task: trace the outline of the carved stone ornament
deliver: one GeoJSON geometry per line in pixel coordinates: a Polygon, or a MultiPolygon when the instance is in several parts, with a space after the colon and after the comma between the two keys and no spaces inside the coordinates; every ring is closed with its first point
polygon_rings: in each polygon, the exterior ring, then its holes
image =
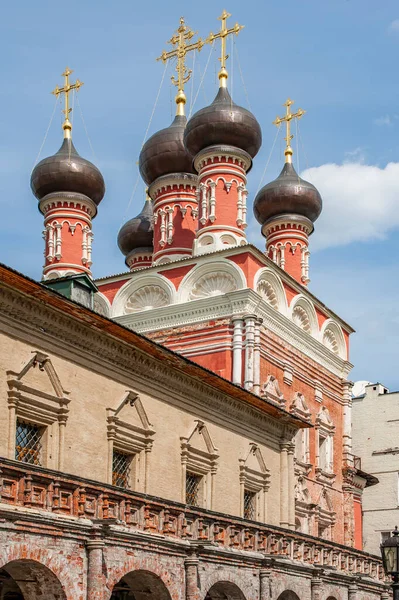
{"type": "Polygon", "coordinates": [[[285,400],[280,390],[278,381],[275,376],[269,375],[266,381],[263,385],[261,389],[261,397],[263,397],[270,401],[274,402],[280,406],[285,406],[285,400]]]}
{"type": "Polygon", "coordinates": [[[310,421],[311,415],[310,410],[306,402],[304,395],[300,392],[296,392],[293,399],[290,409],[292,413],[305,419],[310,421]]]}
{"type": "Polygon", "coordinates": [[[211,297],[225,294],[237,290],[237,285],[233,276],[227,273],[221,272],[217,272],[215,273],[208,273],[199,278],[197,282],[194,285],[190,293],[190,299],[193,300],[207,297],[211,297]]]}
{"type": "Polygon", "coordinates": [[[278,308],[278,300],[274,288],[270,282],[265,280],[261,280],[257,286],[257,291],[268,304],[277,310],[278,308]]]}
{"type": "Polygon", "coordinates": [[[309,317],[305,309],[300,306],[296,306],[293,311],[292,315],[292,319],[295,324],[307,333],[311,333],[311,326],[309,317]]]}
{"type": "Polygon", "coordinates": [[[324,333],[323,338],[323,344],[332,352],[337,355],[339,354],[339,346],[338,341],[335,334],[331,329],[327,327],[324,333]]]}
{"type": "Polygon", "coordinates": [[[157,285],[148,285],[141,287],[137,290],[127,299],[125,307],[125,314],[127,314],[167,306],[170,302],[168,294],[163,288],[157,285]]]}

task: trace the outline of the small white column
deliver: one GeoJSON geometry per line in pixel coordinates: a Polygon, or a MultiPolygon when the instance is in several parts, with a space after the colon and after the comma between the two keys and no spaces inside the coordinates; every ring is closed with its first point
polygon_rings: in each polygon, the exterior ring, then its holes
{"type": "Polygon", "coordinates": [[[343,416],[343,453],[344,459],[347,463],[349,461],[352,451],[352,438],[351,434],[352,422],[352,400],[351,393],[353,383],[349,381],[342,381],[343,389],[343,393],[342,395],[344,403],[343,416]]]}
{"type": "Polygon", "coordinates": [[[56,231],[55,250],[55,256],[58,260],[61,259],[62,254],[61,253],[61,249],[62,239],[61,235],[62,229],[62,225],[60,224],[56,224],[55,227],[56,231]]]}
{"type": "Polygon", "coordinates": [[[256,315],[248,315],[244,317],[245,325],[245,367],[244,388],[253,391],[254,379],[254,356],[255,334],[255,327],[256,315]]]}
{"type": "Polygon", "coordinates": [[[289,442],[280,442],[280,527],[289,527],[288,502],[288,487],[289,483],[288,478],[288,452],[289,442]]]}
{"type": "Polygon", "coordinates": [[[287,459],[288,467],[288,515],[289,527],[295,531],[295,483],[294,460],[295,444],[291,443],[288,447],[288,455],[287,459]]]}
{"type": "Polygon", "coordinates": [[[209,183],[210,191],[210,210],[209,219],[212,223],[215,221],[216,217],[216,182],[211,182],[209,183]]]}
{"type": "Polygon", "coordinates": [[[232,322],[234,327],[233,334],[233,372],[232,379],[234,383],[238,385],[242,385],[242,361],[243,339],[243,326],[244,322],[242,316],[233,317],[232,322]]]}
{"type": "Polygon", "coordinates": [[[200,184],[201,204],[201,215],[200,222],[203,226],[206,223],[207,219],[207,186],[203,183],[200,184]]]}
{"type": "Polygon", "coordinates": [[[160,245],[162,247],[165,245],[166,241],[166,214],[164,210],[160,210],[159,214],[161,217],[161,221],[160,230],[161,234],[160,245]]]}
{"type": "Polygon", "coordinates": [[[256,395],[260,393],[260,369],[261,347],[261,325],[264,319],[258,318],[255,323],[254,344],[254,382],[253,391],[256,395]]]}

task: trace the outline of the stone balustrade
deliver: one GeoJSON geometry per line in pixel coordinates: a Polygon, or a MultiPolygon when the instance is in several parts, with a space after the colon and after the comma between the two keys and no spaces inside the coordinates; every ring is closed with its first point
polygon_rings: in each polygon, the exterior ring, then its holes
{"type": "Polygon", "coordinates": [[[1,511],[1,506],[8,505],[31,508],[33,519],[37,511],[86,519],[96,522],[96,528],[102,519],[105,524],[122,525],[133,532],[139,531],[187,541],[197,544],[260,553],[270,558],[284,558],[321,568],[330,569],[341,574],[371,578],[377,582],[384,582],[385,577],[379,557],[325,540],[289,530],[185,505],[73,476],[0,458],[0,515],[5,516],[5,510],[1,511]]]}

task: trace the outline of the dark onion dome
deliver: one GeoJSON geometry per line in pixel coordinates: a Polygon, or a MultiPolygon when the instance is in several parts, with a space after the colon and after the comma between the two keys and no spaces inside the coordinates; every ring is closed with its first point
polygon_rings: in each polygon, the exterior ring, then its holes
{"type": "Polygon", "coordinates": [[[51,193],[62,192],[69,192],[82,194],[88,197],[97,205],[100,203],[105,193],[105,187],[104,180],[101,173],[96,166],[89,161],[81,157],[77,152],[70,138],[65,138],[61,147],[57,153],[40,161],[33,170],[31,177],[31,188],[35,196],[40,200],[47,195],[51,193]]]}
{"type": "Polygon", "coordinates": [[[299,215],[307,218],[312,222],[316,221],[320,214],[322,209],[322,199],[317,189],[310,183],[300,178],[293,167],[292,163],[288,162],[284,166],[278,178],[264,186],[258,193],[254,202],[254,213],[257,220],[262,225],[273,217],[279,216],[285,214],[290,214],[299,215]]]}
{"type": "Polygon", "coordinates": [[[185,147],[183,141],[183,135],[187,122],[187,118],[183,115],[177,115],[170,126],[157,132],[148,139],[142,148],[139,159],[139,167],[140,173],[145,183],[149,185],[162,176],[173,173],[194,173],[192,162],[192,158],[185,147]]]}
{"type": "Polygon", "coordinates": [[[127,222],[123,225],[119,232],[117,241],[120,251],[126,256],[134,250],[138,248],[148,248],[152,250],[153,246],[153,225],[152,220],[153,212],[151,200],[147,199],[141,211],[138,215],[127,222]]]}
{"type": "Polygon", "coordinates": [[[237,105],[233,102],[227,88],[221,86],[212,104],[200,110],[188,121],[184,135],[184,142],[190,153],[194,156],[207,147],[218,145],[232,146],[246,151],[253,159],[259,150],[262,142],[262,135],[260,126],[253,114],[244,108],[237,105]]]}

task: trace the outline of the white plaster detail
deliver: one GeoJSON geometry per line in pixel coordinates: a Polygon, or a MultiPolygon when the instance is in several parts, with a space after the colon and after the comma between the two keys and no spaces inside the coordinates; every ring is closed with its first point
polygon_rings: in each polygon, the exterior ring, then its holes
{"type": "Polygon", "coordinates": [[[330,318],[324,322],[320,332],[320,338],[323,344],[332,352],[342,358],[346,358],[347,352],[345,341],[341,327],[339,326],[337,322],[330,318]]]}
{"type": "Polygon", "coordinates": [[[157,285],[147,285],[140,288],[130,295],[125,306],[125,314],[153,309],[168,305],[169,303],[169,297],[166,291],[161,287],[157,285]]]}
{"type": "Polygon", "coordinates": [[[96,292],[94,296],[94,311],[103,316],[108,317],[110,316],[111,312],[111,305],[108,299],[105,295],[100,292],[96,292]]]}
{"type": "Polygon", "coordinates": [[[268,375],[266,381],[263,385],[261,389],[261,396],[279,405],[284,407],[285,403],[284,397],[280,389],[278,381],[276,377],[272,375],[268,375]]]}
{"type": "Polygon", "coordinates": [[[292,321],[305,332],[317,338],[318,338],[319,330],[317,317],[315,309],[313,305],[308,298],[301,294],[299,294],[292,300],[290,309],[292,321]]]}
{"type": "Polygon", "coordinates": [[[259,295],[271,306],[283,314],[287,315],[287,304],[285,291],[280,278],[269,268],[265,267],[258,270],[254,278],[254,288],[259,295]]]}
{"type": "Polygon", "coordinates": [[[143,269],[143,273],[137,273],[133,278],[128,280],[120,289],[116,295],[112,304],[112,317],[136,313],[142,310],[139,306],[144,302],[148,291],[148,296],[147,300],[150,301],[149,296],[153,295],[152,302],[158,302],[156,307],[154,303],[152,308],[159,308],[167,305],[172,304],[176,301],[176,291],[172,283],[165,277],[159,274],[153,274],[145,273],[143,269]],[[142,290],[140,294],[140,299],[134,300],[134,293],[143,288],[153,288],[155,288],[151,295],[148,289],[146,293],[142,290]],[[131,299],[128,312],[126,312],[126,307],[129,299],[131,299]]]}
{"type": "Polygon", "coordinates": [[[208,297],[223,295],[247,286],[244,274],[240,268],[230,261],[217,259],[211,259],[205,263],[199,266],[195,266],[184,278],[179,287],[179,302],[185,302],[189,300],[195,300],[208,297]]]}

